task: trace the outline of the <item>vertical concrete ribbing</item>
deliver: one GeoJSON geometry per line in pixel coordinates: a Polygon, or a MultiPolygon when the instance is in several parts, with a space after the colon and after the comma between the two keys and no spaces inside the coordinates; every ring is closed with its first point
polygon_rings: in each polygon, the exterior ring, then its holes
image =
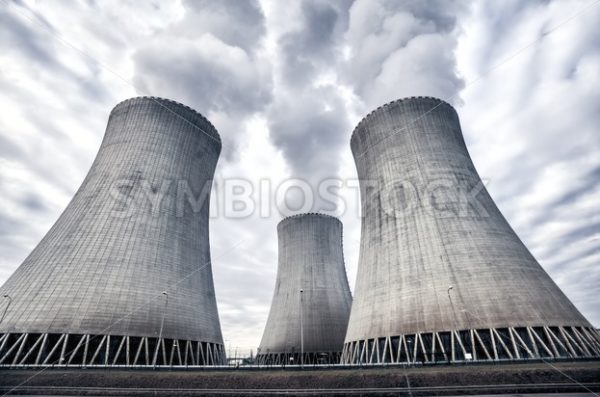
{"type": "Polygon", "coordinates": [[[336,218],[321,214],[303,214],[286,218],[279,223],[277,228],[279,253],[277,277],[272,304],[260,347],[260,355],[275,354],[299,354],[301,349],[300,309],[303,315],[304,353],[341,353],[352,300],[345,271],[342,247],[342,223],[336,218]],[[300,292],[302,288],[302,305],[300,303],[300,292]]]}

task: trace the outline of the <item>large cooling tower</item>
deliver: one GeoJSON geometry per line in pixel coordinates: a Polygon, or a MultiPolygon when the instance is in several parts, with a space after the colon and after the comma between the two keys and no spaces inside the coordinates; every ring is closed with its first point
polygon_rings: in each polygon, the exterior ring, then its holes
{"type": "Polygon", "coordinates": [[[274,295],[268,319],[257,356],[259,364],[302,364],[339,363],[352,300],[345,270],[342,245],[342,223],[336,218],[322,214],[309,213],[287,217],[278,224],[278,268],[274,295]]]}
{"type": "Polygon", "coordinates": [[[0,309],[6,311],[0,323],[0,364],[127,365],[163,365],[220,364],[225,360],[211,269],[208,230],[211,182],[221,147],[217,131],[202,115],[185,106],[165,99],[142,97],[127,100],[117,105],[111,112],[104,138],[96,158],[85,180],[64,212],[42,240],[0,290],[0,309]]]}
{"type": "MultiPolygon", "coordinates": [[[[446,361],[558,358],[580,358],[600,355],[599,335],[562,292],[526,248],[504,218],[483,186],[465,146],[457,114],[450,105],[438,99],[420,97],[395,101],[379,108],[364,118],[352,133],[351,146],[360,180],[363,219],[357,283],[342,359],[346,363],[435,362],[446,361]]],[[[512,167],[518,172],[518,164],[507,164],[512,167]]]]}

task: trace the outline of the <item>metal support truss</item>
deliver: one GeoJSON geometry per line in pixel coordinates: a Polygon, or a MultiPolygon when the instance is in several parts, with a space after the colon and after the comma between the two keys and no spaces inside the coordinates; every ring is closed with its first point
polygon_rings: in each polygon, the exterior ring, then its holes
{"type": "Polygon", "coordinates": [[[345,344],[341,357],[341,364],[374,364],[397,363],[405,364],[449,362],[553,359],[577,359],[600,358],[600,335],[596,329],[577,326],[538,326],[459,330],[454,330],[439,332],[426,332],[414,334],[391,336],[349,342],[345,344]]]}
{"type": "Polygon", "coordinates": [[[108,335],[51,334],[30,333],[6,333],[0,335],[0,366],[40,366],[55,365],[79,367],[94,366],[185,366],[203,366],[222,365],[226,363],[224,347],[220,344],[177,339],[108,335]]]}
{"type": "MultiPolygon", "coordinates": [[[[264,353],[257,353],[257,363],[260,365],[282,366],[287,365],[300,365],[302,361],[300,359],[300,353],[291,352],[287,353],[274,353],[270,352],[264,353]]],[[[313,365],[332,364],[339,364],[341,356],[341,352],[337,351],[338,352],[305,352],[303,364],[309,366],[313,365]]]]}

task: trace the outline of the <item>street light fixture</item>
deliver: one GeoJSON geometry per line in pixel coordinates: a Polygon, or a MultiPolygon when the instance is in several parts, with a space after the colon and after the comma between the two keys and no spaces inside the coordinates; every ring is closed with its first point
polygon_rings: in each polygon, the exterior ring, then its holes
{"type": "Polygon", "coordinates": [[[451,285],[450,285],[447,290],[447,292],[448,296],[452,311],[452,315],[455,327],[455,329],[457,328],[456,319],[456,315],[454,306],[453,301],[451,296],[450,291],[453,290],[453,286],[451,285]]]}
{"type": "MultiPolygon", "coordinates": [[[[406,338],[407,346],[407,359],[410,365],[416,362],[416,352],[414,351],[412,347],[413,345],[413,340],[409,338],[406,338]],[[412,354],[412,358],[411,356],[412,354]]],[[[415,338],[416,340],[416,336],[415,334],[415,338]]]]}
{"type": "Polygon", "coordinates": [[[0,324],[2,323],[6,314],[8,309],[12,302],[12,298],[8,294],[4,294],[3,297],[4,298],[8,298],[9,300],[9,301],[5,308],[3,314],[1,319],[0,317],[0,324]]]}
{"type": "Polygon", "coordinates": [[[157,341],[157,345],[153,361],[153,365],[155,368],[158,355],[158,352],[161,346],[162,337],[164,324],[165,316],[167,311],[168,301],[168,295],[167,291],[163,291],[161,294],[165,296],[165,304],[161,320],[161,322],[158,340],[157,341]]]}
{"type": "Polygon", "coordinates": [[[304,362],[304,343],[303,316],[303,289],[300,289],[300,332],[301,350],[300,363],[302,368],[303,368],[304,362]]]}

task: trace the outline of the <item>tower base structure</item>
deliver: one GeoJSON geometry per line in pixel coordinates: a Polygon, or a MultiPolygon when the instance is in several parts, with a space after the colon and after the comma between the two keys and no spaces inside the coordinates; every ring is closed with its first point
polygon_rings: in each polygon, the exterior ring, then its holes
{"type": "Polygon", "coordinates": [[[339,364],[341,357],[341,351],[325,352],[320,352],[305,352],[302,360],[301,353],[290,353],[290,352],[257,354],[257,363],[260,365],[272,365],[276,366],[291,365],[311,365],[334,364],[339,364]]]}
{"type": "Polygon", "coordinates": [[[531,327],[520,327],[456,330],[437,332],[426,332],[414,334],[383,337],[349,342],[344,345],[341,361],[346,364],[356,364],[393,363],[404,364],[427,363],[454,363],[476,361],[490,361],[556,359],[581,359],[600,358],[600,335],[594,328],[571,326],[547,326],[531,327]]]}
{"type": "Polygon", "coordinates": [[[34,333],[5,333],[0,336],[0,367],[64,366],[69,367],[110,366],[190,366],[219,365],[225,362],[225,351],[223,345],[215,343],[186,340],[150,337],[138,337],[123,335],[109,335],[34,333]]]}

